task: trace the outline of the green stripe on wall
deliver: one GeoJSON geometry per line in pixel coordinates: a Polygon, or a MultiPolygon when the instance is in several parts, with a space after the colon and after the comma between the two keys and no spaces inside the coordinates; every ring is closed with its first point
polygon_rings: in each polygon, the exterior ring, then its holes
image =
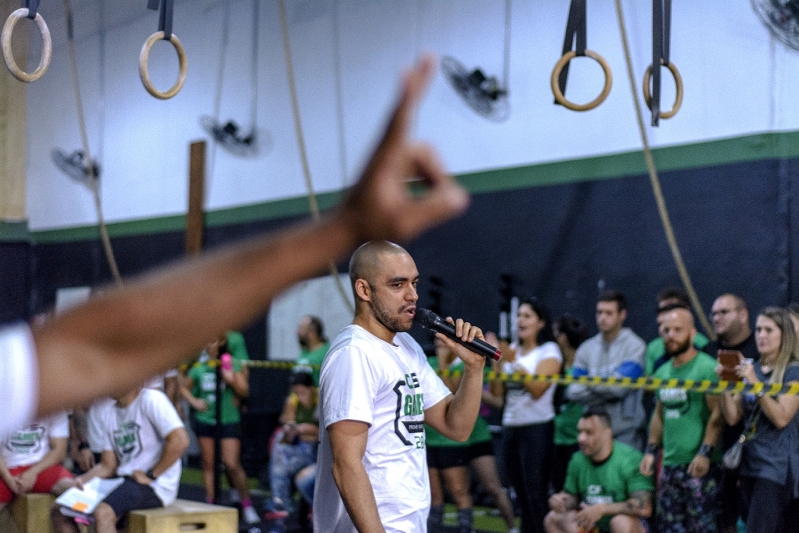
{"type": "MultiPolygon", "coordinates": [[[[587,158],[492,170],[459,175],[458,179],[471,193],[482,193],[647,174],[642,151],[633,151],[587,158]]],[[[659,171],[678,170],[760,160],[799,157],[799,131],[789,132],[765,133],[699,143],[659,148],[653,151],[656,165],[659,171]]],[[[206,225],[212,227],[305,215],[310,213],[306,196],[287,199],[218,210],[206,213],[206,225]]],[[[96,226],[88,226],[21,233],[17,224],[0,223],[0,241],[19,241],[21,235],[36,243],[66,242],[99,238],[99,232],[96,226]]],[[[170,216],[113,223],[108,225],[109,234],[114,237],[181,231],[185,228],[185,215],[170,216]]],[[[342,191],[318,195],[319,207],[323,210],[334,206],[342,196],[342,191]]]]}

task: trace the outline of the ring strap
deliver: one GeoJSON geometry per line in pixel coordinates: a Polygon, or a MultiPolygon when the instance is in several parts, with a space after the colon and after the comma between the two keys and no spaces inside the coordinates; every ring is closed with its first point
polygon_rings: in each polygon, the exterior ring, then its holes
{"type": "Polygon", "coordinates": [[[23,0],[22,7],[28,9],[28,13],[27,18],[33,21],[36,17],[40,0],[23,0]]]}
{"type": "Polygon", "coordinates": [[[164,32],[163,40],[169,41],[172,35],[173,19],[173,8],[174,0],[148,0],[147,8],[153,10],[158,10],[160,4],[159,20],[158,31],[164,32]]]}
{"type": "Polygon", "coordinates": [[[653,52],[651,84],[651,99],[649,106],[651,113],[651,126],[659,126],[660,112],[661,80],[661,70],[659,65],[669,66],[670,58],[671,0],[653,0],[652,20],[653,24],[653,52]]]}
{"type": "MultiPolygon", "coordinates": [[[[564,40],[562,52],[562,56],[571,51],[574,43],[574,51],[577,56],[584,56],[587,45],[587,29],[586,0],[571,0],[564,40]]],[[[558,77],[558,84],[561,94],[565,94],[569,68],[568,62],[562,69],[558,77]]],[[[561,105],[559,101],[555,99],[555,104],[561,105]]]]}

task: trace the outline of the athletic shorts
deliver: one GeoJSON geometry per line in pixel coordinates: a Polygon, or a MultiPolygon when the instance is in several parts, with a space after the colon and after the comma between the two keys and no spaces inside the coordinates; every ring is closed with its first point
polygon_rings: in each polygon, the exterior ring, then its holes
{"type": "Polygon", "coordinates": [[[428,467],[440,470],[456,467],[465,467],[469,465],[468,450],[469,446],[426,446],[428,467]]]}
{"type": "Polygon", "coordinates": [[[121,485],[111,492],[103,501],[113,509],[119,521],[127,517],[128,513],[133,510],[147,509],[163,507],[163,503],[158,497],[150,485],[139,484],[130,477],[126,477],[121,485]]]}
{"type": "MultiPolygon", "coordinates": [[[[199,438],[215,438],[216,426],[200,422],[195,419],[192,422],[192,428],[195,434],[199,438]]],[[[237,439],[241,439],[241,431],[239,423],[233,423],[229,424],[221,424],[221,439],[227,439],[232,438],[237,439]]]]}
{"type": "Polygon", "coordinates": [[[487,456],[495,456],[493,445],[491,441],[484,441],[469,445],[466,449],[467,462],[471,463],[470,462],[475,459],[480,457],[487,456]]]}
{"type": "MultiPolygon", "coordinates": [[[[50,493],[54,485],[60,480],[66,478],[73,478],[72,474],[60,465],[54,465],[43,471],[39,474],[33,487],[30,493],[50,493]]],[[[0,480],[0,503],[7,503],[11,501],[14,495],[4,481],[0,480]]],[[[34,465],[12,467],[9,471],[12,477],[18,476],[29,469],[34,465]]]]}

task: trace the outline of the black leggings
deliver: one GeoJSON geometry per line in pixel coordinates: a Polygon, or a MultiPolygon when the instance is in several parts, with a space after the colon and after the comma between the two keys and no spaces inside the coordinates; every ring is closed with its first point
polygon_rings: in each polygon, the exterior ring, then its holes
{"type": "Polygon", "coordinates": [[[743,515],[746,519],[746,533],[790,533],[796,531],[799,516],[799,500],[792,499],[792,488],[775,482],[755,477],[740,476],[741,495],[743,506],[743,515]]]}
{"type": "Polygon", "coordinates": [[[544,533],[543,521],[549,510],[548,502],[549,494],[550,471],[552,466],[552,457],[554,430],[553,421],[515,427],[503,427],[500,463],[503,467],[505,476],[515,490],[521,510],[521,533],[544,533]]]}

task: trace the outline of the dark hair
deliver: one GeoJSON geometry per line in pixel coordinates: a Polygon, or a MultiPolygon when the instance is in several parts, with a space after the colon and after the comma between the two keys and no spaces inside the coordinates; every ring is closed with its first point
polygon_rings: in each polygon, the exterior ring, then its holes
{"type": "Polygon", "coordinates": [[[607,428],[612,428],[612,423],[611,418],[607,411],[603,409],[595,407],[589,407],[582,413],[581,418],[584,419],[592,417],[598,417],[603,423],[607,428]]]}
{"type": "Polygon", "coordinates": [[[610,302],[615,301],[617,304],[618,311],[622,311],[627,309],[627,300],[624,294],[619,291],[611,289],[608,289],[601,293],[600,297],[598,298],[598,302],[610,302]]]}
{"type": "Polygon", "coordinates": [[[683,302],[673,302],[666,305],[658,308],[657,313],[658,317],[659,316],[664,313],[677,309],[683,309],[692,312],[690,305],[683,302]]]}
{"type": "Polygon", "coordinates": [[[674,300],[686,307],[690,307],[690,300],[688,294],[683,289],[677,288],[665,288],[658,292],[656,299],[658,310],[662,309],[661,302],[668,300],[674,300]]]}
{"type": "Polygon", "coordinates": [[[586,326],[582,321],[568,313],[566,313],[557,320],[556,325],[558,332],[565,335],[570,346],[575,349],[584,341],[588,338],[588,330],[586,326]]]}
{"type": "Polygon", "coordinates": [[[328,342],[324,334],[324,326],[320,318],[316,316],[312,315],[308,315],[308,317],[310,324],[318,338],[323,342],[328,342]]]}
{"type": "Polygon", "coordinates": [[[530,306],[533,311],[545,324],[545,325],[538,333],[536,341],[539,346],[546,342],[555,341],[554,335],[552,329],[552,323],[551,314],[547,306],[539,299],[535,297],[531,297],[522,300],[519,302],[519,306],[526,304],[530,306]]]}
{"type": "Polygon", "coordinates": [[[304,368],[299,367],[295,367],[296,370],[292,372],[290,379],[290,385],[314,386],[313,374],[304,368]]]}

